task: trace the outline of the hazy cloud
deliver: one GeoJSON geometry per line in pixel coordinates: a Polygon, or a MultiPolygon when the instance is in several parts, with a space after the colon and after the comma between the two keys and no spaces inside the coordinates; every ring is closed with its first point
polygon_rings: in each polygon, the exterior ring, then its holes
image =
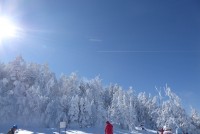
{"type": "Polygon", "coordinates": [[[94,38],[90,38],[89,41],[94,42],[102,42],[102,40],[100,39],[94,38]]]}

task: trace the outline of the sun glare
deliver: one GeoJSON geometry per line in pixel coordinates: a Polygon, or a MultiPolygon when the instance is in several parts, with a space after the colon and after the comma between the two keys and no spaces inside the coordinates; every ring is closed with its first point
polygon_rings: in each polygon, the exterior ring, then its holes
{"type": "Polygon", "coordinates": [[[13,22],[6,18],[2,17],[0,17],[0,42],[4,39],[11,37],[14,37],[16,34],[17,27],[15,26],[13,22]]]}

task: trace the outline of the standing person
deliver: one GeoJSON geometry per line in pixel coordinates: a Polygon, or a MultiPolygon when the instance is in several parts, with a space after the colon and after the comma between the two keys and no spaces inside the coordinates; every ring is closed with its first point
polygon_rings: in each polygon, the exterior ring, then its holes
{"type": "Polygon", "coordinates": [[[160,130],[157,130],[161,133],[159,134],[163,134],[164,130],[162,127],[160,130]]]}
{"type": "Polygon", "coordinates": [[[7,134],[14,134],[17,129],[17,125],[13,125],[13,126],[9,131],[7,134]]]}
{"type": "Polygon", "coordinates": [[[140,124],[141,129],[144,130],[146,130],[144,128],[144,124],[140,124]]]}
{"type": "Polygon", "coordinates": [[[105,130],[105,134],[113,134],[113,126],[108,120],[106,123],[105,130]]]}

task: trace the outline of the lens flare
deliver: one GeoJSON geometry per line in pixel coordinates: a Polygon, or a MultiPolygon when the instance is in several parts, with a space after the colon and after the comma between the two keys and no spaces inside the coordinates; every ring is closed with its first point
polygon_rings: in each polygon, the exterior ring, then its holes
{"type": "Polygon", "coordinates": [[[5,39],[8,38],[17,36],[16,35],[17,27],[15,25],[12,21],[4,17],[0,17],[0,42],[5,39]]]}

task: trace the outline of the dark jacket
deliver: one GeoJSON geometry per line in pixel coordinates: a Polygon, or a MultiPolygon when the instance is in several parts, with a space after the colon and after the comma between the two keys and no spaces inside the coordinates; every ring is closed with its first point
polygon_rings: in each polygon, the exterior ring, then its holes
{"type": "Polygon", "coordinates": [[[163,134],[164,130],[163,128],[157,131],[161,132],[159,133],[162,134],[163,134]]]}
{"type": "Polygon", "coordinates": [[[106,122],[105,133],[106,134],[113,134],[113,127],[111,123],[110,125],[109,121],[107,124],[106,122]]]}
{"type": "Polygon", "coordinates": [[[14,134],[15,132],[15,131],[12,127],[12,130],[11,128],[7,134],[14,134]]]}

